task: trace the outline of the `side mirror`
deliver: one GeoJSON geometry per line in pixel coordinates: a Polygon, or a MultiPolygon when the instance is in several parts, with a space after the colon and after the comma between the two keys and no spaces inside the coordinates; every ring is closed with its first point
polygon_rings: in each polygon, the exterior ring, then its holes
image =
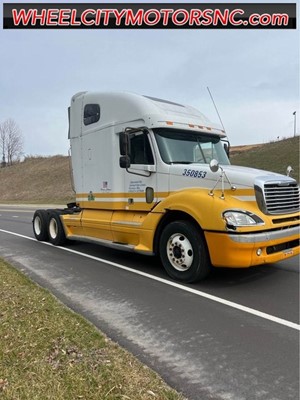
{"type": "Polygon", "coordinates": [[[227,144],[228,143],[224,143],[224,149],[229,159],[230,155],[230,147],[229,143],[227,144]]]}
{"type": "Polygon", "coordinates": [[[286,175],[289,176],[290,176],[290,174],[294,171],[292,167],[290,166],[288,166],[286,170],[286,175]]]}
{"type": "Polygon", "coordinates": [[[212,159],[209,165],[210,170],[214,173],[218,171],[220,167],[219,168],[219,164],[217,160],[213,159],[213,161],[212,159]]]}
{"type": "Polygon", "coordinates": [[[126,168],[126,169],[130,167],[131,163],[130,162],[130,157],[128,155],[125,155],[121,156],[119,160],[119,164],[120,168],[126,168]]]}
{"type": "Polygon", "coordinates": [[[121,156],[130,156],[131,151],[130,146],[130,141],[129,134],[126,132],[120,132],[119,137],[119,142],[120,152],[121,156]]]}

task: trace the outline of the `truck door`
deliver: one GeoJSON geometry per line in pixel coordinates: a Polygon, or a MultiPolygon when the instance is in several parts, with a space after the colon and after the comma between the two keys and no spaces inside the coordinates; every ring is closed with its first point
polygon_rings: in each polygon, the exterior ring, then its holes
{"type": "Polygon", "coordinates": [[[153,208],[157,200],[157,185],[156,162],[150,135],[144,131],[140,131],[129,135],[130,145],[130,167],[125,170],[125,193],[128,200],[126,207],[126,210],[147,211],[153,208]]]}

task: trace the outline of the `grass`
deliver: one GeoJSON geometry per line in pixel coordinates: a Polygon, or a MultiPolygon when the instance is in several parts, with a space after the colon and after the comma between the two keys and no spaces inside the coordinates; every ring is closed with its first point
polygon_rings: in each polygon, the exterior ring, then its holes
{"type": "Polygon", "coordinates": [[[0,168],[0,184],[1,188],[0,195],[0,202],[11,202],[24,204],[29,203],[44,204],[42,203],[50,204],[54,203],[59,204],[65,204],[74,201],[75,196],[71,186],[71,174],[70,170],[69,157],[56,155],[51,157],[32,157],[26,158],[24,162],[18,163],[6,168],[0,168]]]}
{"type": "Polygon", "coordinates": [[[295,171],[290,175],[299,182],[299,136],[295,137],[252,147],[250,146],[244,146],[237,148],[236,152],[234,147],[231,158],[231,164],[251,167],[280,173],[285,175],[287,166],[291,165],[295,171]]]}
{"type": "Polygon", "coordinates": [[[0,262],[0,398],[4,400],[74,400],[78,399],[137,400],[183,400],[182,396],[169,387],[151,370],[143,365],[127,352],[111,341],[85,320],[67,309],[48,292],[34,284],[26,277],[1,260],[0,262]]]}

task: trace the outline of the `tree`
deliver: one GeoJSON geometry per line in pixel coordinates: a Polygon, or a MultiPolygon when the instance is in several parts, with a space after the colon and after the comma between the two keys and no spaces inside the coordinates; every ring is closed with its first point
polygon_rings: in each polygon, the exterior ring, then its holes
{"type": "Polygon", "coordinates": [[[8,119],[0,124],[0,147],[2,158],[2,165],[12,165],[14,161],[19,159],[23,149],[23,136],[19,127],[16,122],[12,119],[8,119]]]}
{"type": "Polygon", "coordinates": [[[6,165],[5,154],[6,140],[6,136],[3,128],[1,123],[0,125],[0,144],[2,159],[1,166],[5,167],[4,166],[6,165]]]}

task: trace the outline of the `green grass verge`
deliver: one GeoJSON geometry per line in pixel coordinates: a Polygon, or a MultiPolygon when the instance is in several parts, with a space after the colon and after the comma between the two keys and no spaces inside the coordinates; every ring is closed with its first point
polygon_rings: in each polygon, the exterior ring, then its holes
{"type": "Polygon", "coordinates": [[[66,308],[47,291],[32,283],[29,279],[0,259],[0,398],[7,400],[45,400],[108,399],[133,400],[142,399],[182,400],[183,397],[164,383],[159,376],[105,336],[84,319],[66,308]]]}

